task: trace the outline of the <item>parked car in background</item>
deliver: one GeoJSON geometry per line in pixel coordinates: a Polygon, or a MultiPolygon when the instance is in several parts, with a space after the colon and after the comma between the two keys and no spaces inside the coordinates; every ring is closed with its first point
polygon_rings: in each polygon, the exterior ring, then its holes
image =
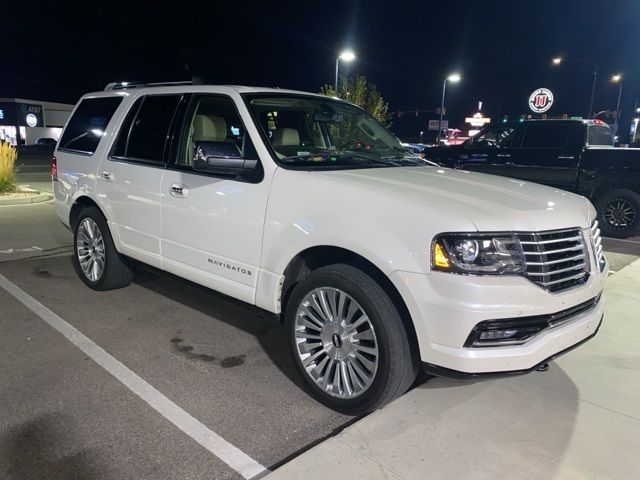
{"type": "Polygon", "coordinates": [[[613,148],[613,136],[608,126],[603,122],[591,120],[530,120],[522,122],[510,123],[488,127],[461,145],[428,149],[426,158],[446,167],[499,175],[546,185],[580,194],[591,200],[597,208],[599,225],[605,235],[623,238],[640,234],[640,149],[623,149],[613,148]]]}
{"type": "Polygon", "coordinates": [[[595,335],[602,321],[607,264],[602,254],[595,210],[585,198],[548,187],[487,175],[444,169],[420,160],[369,114],[348,102],[310,93],[252,87],[162,84],[142,89],[112,85],[105,91],[84,95],[72,113],[53,157],[51,170],[58,216],[74,233],[73,265],[85,285],[98,291],[124,287],[132,281],[137,260],[261,308],[281,317],[292,360],[310,394],[333,409],[352,414],[366,413],[405,393],[423,367],[432,374],[473,379],[489,375],[526,373],[595,335]]]}
{"type": "Polygon", "coordinates": [[[446,136],[442,139],[442,144],[447,146],[450,145],[460,145],[470,138],[462,135],[462,131],[458,129],[446,129],[446,136]]]}
{"type": "Polygon", "coordinates": [[[426,148],[424,144],[416,143],[404,143],[403,141],[402,145],[408,149],[411,153],[417,154],[421,152],[426,148]]]}
{"type": "Polygon", "coordinates": [[[36,144],[37,145],[44,147],[51,148],[55,148],[57,141],[53,138],[43,137],[37,139],[36,144]]]}

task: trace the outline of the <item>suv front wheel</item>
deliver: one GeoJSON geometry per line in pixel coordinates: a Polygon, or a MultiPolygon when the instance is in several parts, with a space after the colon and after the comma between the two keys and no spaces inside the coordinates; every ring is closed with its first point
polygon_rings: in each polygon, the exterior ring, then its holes
{"type": "Polygon", "coordinates": [[[74,227],[74,246],[73,263],[77,274],[86,285],[95,290],[109,290],[124,287],[130,284],[133,277],[132,267],[128,263],[116,250],[105,219],[101,212],[96,207],[86,207],[80,213],[74,227]]]}
{"type": "Polygon", "coordinates": [[[416,378],[420,363],[413,359],[408,335],[396,307],[382,287],[365,273],[349,265],[336,264],[315,270],[296,285],[287,304],[285,324],[289,346],[297,368],[307,387],[315,398],[332,409],[348,414],[363,414],[379,408],[405,392],[416,378]]]}

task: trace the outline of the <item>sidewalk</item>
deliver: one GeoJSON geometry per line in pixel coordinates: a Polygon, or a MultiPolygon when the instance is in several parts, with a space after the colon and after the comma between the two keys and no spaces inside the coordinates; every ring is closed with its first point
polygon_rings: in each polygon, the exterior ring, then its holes
{"type": "Polygon", "coordinates": [[[294,479],[316,480],[339,479],[361,480],[488,479],[637,479],[640,468],[640,259],[608,278],[605,321],[597,336],[586,344],[551,363],[549,371],[514,378],[472,383],[463,383],[437,378],[415,389],[383,409],[365,418],[286,464],[265,478],[269,480],[294,479]]]}
{"type": "Polygon", "coordinates": [[[20,191],[17,193],[5,195],[0,195],[0,207],[22,205],[37,204],[50,201],[54,198],[52,181],[49,172],[24,172],[19,170],[16,175],[17,179],[17,184],[20,191]],[[29,195],[24,195],[25,190],[27,192],[31,191],[29,195]]]}

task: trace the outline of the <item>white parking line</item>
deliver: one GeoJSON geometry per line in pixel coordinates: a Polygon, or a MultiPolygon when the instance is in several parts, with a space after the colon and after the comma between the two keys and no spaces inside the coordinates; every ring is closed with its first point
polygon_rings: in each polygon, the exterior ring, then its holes
{"type": "Polygon", "coordinates": [[[249,479],[265,473],[267,469],[262,465],[208,428],[181,408],[75,328],[10,281],[0,273],[0,286],[56,330],[108,372],[168,420],[189,436],[245,478],[249,479]]]}

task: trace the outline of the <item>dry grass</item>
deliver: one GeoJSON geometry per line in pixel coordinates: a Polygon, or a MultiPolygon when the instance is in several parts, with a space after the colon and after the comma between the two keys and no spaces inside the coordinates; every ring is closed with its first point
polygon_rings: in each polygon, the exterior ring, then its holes
{"type": "Polygon", "coordinates": [[[15,169],[14,165],[17,158],[17,150],[8,143],[0,140],[0,194],[14,191],[16,187],[15,169]]]}

